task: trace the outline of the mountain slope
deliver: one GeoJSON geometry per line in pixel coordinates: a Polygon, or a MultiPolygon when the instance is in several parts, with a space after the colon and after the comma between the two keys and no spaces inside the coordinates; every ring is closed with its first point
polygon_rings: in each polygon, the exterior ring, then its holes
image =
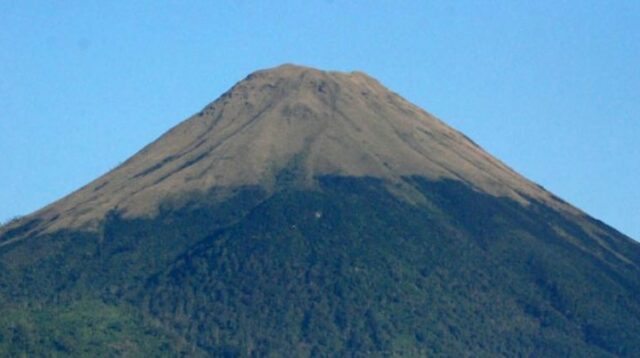
{"type": "Polygon", "coordinates": [[[107,211],[116,207],[130,216],[142,216],[155,213],[159,201],[191,191],[205,191],[214,187],[236,187],[240,185],[260,185],[267,188],[273,187],[277,173],[294,163],[300,172],[299,182],[312,186],[315,175],[371,176],[385,179],[395,184],[402,184],[401,175],[422,175],[433,179],[448,178],[464,181],[480,191],[521,200],[527,195],[570,210],[551,198],[549,194],[523,178],[489,155],[463,135],[385,88],[373,79],[361,73],[324,72],[292,65],[284,65],[271,70],[259,71],[249,76],[199,113],[174,128],[119,167],[71,195],[39,212],[36,216],[53,229],[72,226],[81,227],[101,219],[107,211]]]}
{"type": "Polygon", "coordinates": [[[360,73],[344,74],[287,65],[250,75],[201,112],[182,123],[117,168],[69,196],[0,231],[0,353],[46,355],[52,352],[80,356],[98,352],[105,355],[274,356],[354,355],[359,356],[640,356],[640,247],[636,242],[591,218],[509,169],[461,134],[360,73]],[[99,327],[93,336],[85,333],[99,327]]]}

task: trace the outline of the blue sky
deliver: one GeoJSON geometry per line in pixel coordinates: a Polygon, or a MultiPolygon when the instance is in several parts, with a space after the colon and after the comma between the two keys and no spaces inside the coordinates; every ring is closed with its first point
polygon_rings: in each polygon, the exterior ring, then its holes
{"type": "Polygon", "coordinates": [[[0,1],[0,220],[29,213],[75,190],[120,163],[175,124],[203,107],[251,71],[288,62],[326,69],[366,71],[393,90],[457,128],[512,167],[573,204],[638,240],[640,235],[640,1],[333,1],[147,1],[0,1]]]}

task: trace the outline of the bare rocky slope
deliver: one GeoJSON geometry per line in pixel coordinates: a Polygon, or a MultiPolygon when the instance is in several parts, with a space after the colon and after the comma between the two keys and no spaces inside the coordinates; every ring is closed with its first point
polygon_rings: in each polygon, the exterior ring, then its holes
{"type": "Polygon", "coordinates": [[[315,178],[324,175],[337,175],[382,178],[393,192],[408,199],[420,200],[401,177],[419,175],[434,179],[454,179],[465,183],[477,190],[491,195],[508,197],[526,204],[526,197],[534,198],[573,214],[580,215],[579,211],[560,201],[489,154],[461,133],[386,88],[374,79],[361,72],[344,73],[323,71],[294,65],[283,65],[276,68],[254,72],[200,112],[175,127],[118,167],[77,191],[22,220],[38,219],[41,223],[33,229],[48,231],[72,227],[94,228],[109,210],[117,209],[129,217],[147,216],[155,214],[160,201],[178,199],[186,193],[205,192],[213,188],[229,188],[257,184],[272,191],[278,172],[290,166],[295,166],[299,175],[298,184],[313,187],[315,178]]]}

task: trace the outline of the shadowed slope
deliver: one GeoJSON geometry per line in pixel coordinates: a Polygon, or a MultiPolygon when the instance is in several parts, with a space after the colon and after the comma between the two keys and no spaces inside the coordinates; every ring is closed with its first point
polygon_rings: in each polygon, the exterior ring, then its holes
{"type": "Polygon", "coordinates": [[[74,332],[87,332],[107,312],[121,329],[100,326],[93,349],[110,352],[128,342],[127,352],[143,352],[147,355],[176,354],[181,351],[191,356],[324,356],[328,355],[405,356],[638,356],[640,349],[635,332],[640,332],[640,269],[639,245],[603,226],[606,240],[628,259],[622,259],[602,249],[593,236],[560,213],[535,200],[527,207],[513,200],[480,193],[457,181],[430,181],[420,177],[408,178],[424,196],[426,204],[412,205],[387,191],[380,178],[320,177],[315,191],[283,187],[271,196],[256,188],[242,188],[220,205],[202,195],[177,208],[165,203],[154,219],[126,219],[112,212],[98,233],[67,231],[23,240],[19,245],[0,248],[0,300],[9,314],[0,319],[0,337],[16,337],[18,343],[0,339],[0,350],[47,352],[87,345],[82,338],[72,345],[74,332]],[[59,330],[70,319],[75,322],[74,331],[59,330]],[[59,312],[71,312],[73,316],[56,323],[59,312]],[[126,311],[135,313],[129,321],[117,317],[126,311]],[[57,348],[50,340],[51,335],[65,344],[57,348]],[[96,307],[94,316],[80,308],[96,307]]]}

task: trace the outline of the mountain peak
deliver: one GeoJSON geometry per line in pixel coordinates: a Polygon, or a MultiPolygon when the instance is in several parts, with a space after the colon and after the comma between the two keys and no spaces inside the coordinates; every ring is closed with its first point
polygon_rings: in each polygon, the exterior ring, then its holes
{"type": "Polygon", "coordinates": [[[321,94],[334,93],[336,96],[343,88],[362,93],[383,92],[388,92],[378,81],[361,71],[348,72],[330,71],[326,71],[304,66],[292,64],[284,64],[277,67],[255,71],[231,88],[227,95],[231,95],[239,93],[243,91],[252,91],[268,89],[277,89],[281,92],[289,93],[299,93],[301,92],[321,94]]]}
{"type": "Polygon", "coordinates": [[[372,78],[372,77],[361,71],[356,70],[351,72],[329,71],[319,69],[307,66],[290,63],[285,63],[274,67],[255,71],[248,76],[249,77],[264,75],[275,77],[297,77],[303,75],[320,77],[332,75],[342,77],[363,77],[372,78]]]}
{"type": "Polygon", "coordinates": [[[294,184],[312,188],[317,178],[327,176],[373,177],[385,181],[391,190],[407,198],[414,197],[406,177],[419,176],[434,180],[451,179],[467,183],[478,191],[497,196],[505,196],[524,203],[530,198],[546,201],[554,205],[563,205],[544,190],[522,177],[488,154],[465,136],[383,86],[376,80],[361,72],[349,73],[319,70],[298,65],[286,64],[273,68],[254,72],[201,111],[172,129],[117,168],[72,194],[35,214],[51,228],[92,225],[100,221],[108,211],[115,209],[129,216],[153,215],[162,202],[196,192],[231,189],[246,186],[258,186],[270,192],[277,189],[280,172],[295,170],[294,184]]]}
{"type": "Polygon", "coordinates": [[[139,356],[432,356],[640,356],[640,318],[640,247],[638,243],[580,212],[508,168],[463,135],[363,74],[321,71],[289,65],[253,73],[194,116],[182,122],[114,170],[63,199],[27,217],[0,228],[0,356],[80,355],[139,356]]]}
{"type": "Polygon", "coordinates": [[[281,77],[290,76],[295,76],[301,73],[310,73],[318,75],[328,72],[314,68],[302,65],[295,64],[291,63],[285,63],[280,65],[270,68],[258,70],[249,75],[250,76],[257,74],[267,74],[275,76],[283,76],[281,77]]]}

